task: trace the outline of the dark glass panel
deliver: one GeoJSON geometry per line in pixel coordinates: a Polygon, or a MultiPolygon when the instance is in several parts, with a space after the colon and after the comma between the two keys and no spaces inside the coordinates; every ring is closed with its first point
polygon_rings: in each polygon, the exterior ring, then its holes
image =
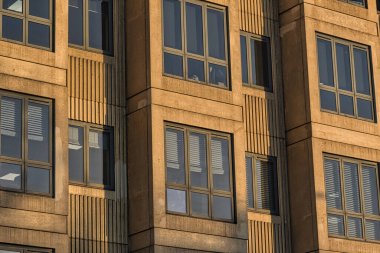
{"type": "Polygon", "coordinates": [[[191,204],[192,214],[194,215],[208,217],[208,209],[209,205],[208,201],[208,196],[209,195],[192,192],[191,195],[191,204]]]}
{"type": "Polygon", "coordinates": [[[219,11],[214,9],[207,9],[207,17],[208,47],[208,51],[209,56],[223,60],[227,59],[226,58],[225,51],[225,32],[224,17],[225,15],[223,11],[219,11]]]}
{"type": "Polygon", "coordinates": [[[83,41],[83,0],[69,0],[69,43],[72,44],[83,46],[84,42],[83,41]]]}
{"type": "Polygon", "coordinates": [[[363,94],[370,95],[370,91],[369,70],[367,54],[367,51],[356,48],[354,48],[354,64],[355,70],[356,90],[357,92],[363,94]]]}
{"type": "Polygon", "coordinates": [[[163,5],[164,11],[163,16],[164,14],[164,46],[174,48],[180,50],[182,49],[182,38],[181,7],[181,0],[164,0],[163,5]]]}
{"type": "Polygon", "coordinates": [[[0,151],[1,155],[11,157],[17,158],[21,158],[22,146],[22,106],[23,104],[22,100],[8,97],[1,97],[0,119],[1,123],[0,151]]]}
{"type": "Polygon", "coordinates": [[[186,3],[186,28],[187,48],[187,52],[192,53],[200,55],[204,55],[203,40],[203,26],[202,7],[198,5],[190,3],[186,3]]]}
{"type": "Polygon", "coordinates": [[[217,86],[227,87],[227,67],[210,63],[209,63],[209,82],[212,84],[219,85],[217,86]]]}
{"type": "Polygon", "coordinates": [[[167,74],[183,77],[183,63],[182,56],[180,56],[164,52],[164,72],[167,74]]]}
{"type": "Polygon", "coordinates": [[[70,181],[79,182],[84,182],[84,129],[81,127],[73,126],[69,126],[69,175],[70,181]]]}
{"type": "Polygon", "coordinates": [[[334,92],[332,92],[324,90],[321,89],[320,92],[321,108],[326,110],[335,111],[335,112],[337,111],[336,102],[336,96],[334,92]]]}
{"type": "Polygon", "coordinates": [[[189,58],[188,59],[188,79],[190,79],[199,82],[205,82],[204,63],[205,62],[189,58]]]}
{"type": "Polygon", "coordinates": [[[221,219],[232,220],[232,202],[231,198],[218,196],[213,196],[212,211],[212,217],[217,219],[221,219]]]}
{"type": "Polygon", "coordinates": [[[46,162],[49,162],[50,146],[50,130],[49,107],[48,105],[30,102],[28,104],[28,158],[31,160],[46,162]]]}
{"type": "Polygon", "coordinates": [[[22,188],[21,183],[22,176],[21,173],[21,169],[22,171],[21,165],[12,164],[6,163],[0,163],[0,187],[20,190],[22,188]]]}
{"type": "Polygon", "coordinates": [[[46,25],[41,24],[29,21],[28,24],[28,43],[31,44],[43,47],[50,48],[50,27],[46,25]]]}
{"type": "Polygon", "coordinates": [[[348,90],[348,91],[352,91],[351,67],[350,60],[350,53],[349,46],[337,43],[336,46],[336,55],[337,67],[338,77],[339,89],[348,90]]]}
{"type": "Polygon", "coordinates": [[[354,104],[353,97],[341,94],[339,95],[340,105],[340,112],[346,114],[350,115],[354,115],[354,104]]]}
{"type": "Polygon", "coordinates": [[[23,0],[3,0],[3,9],[13,11],[22,13],[23,11],[23,0]]]}
{"type": "Polygon", "coordinates": [[[88,5],[88,22],[89,44],[90,47],[106,51],[110,51],[112,47],[112,19],[113,21],[112,8],[113,8],[112,1],[108,0],[89,0],[88,5]]]}
{"type": "Polygon", "coordinates": [[[8,39],[23,42],[23,20],[21,19],[16,18],[4,15],[2,17],[2,37],[8,39]]]}
{"type": "Polygon", "coordinates": [[[252,158],[248,157],[246,159],[246,175],[247,179],[246,183],[247,193],[247,204],[249,208],[253,208],[254,206],[253,186],[253,182],[252,165],[252,158]]]}
{"type": "Polygon", "coordinates": [[[270,58],[269,43],[265,41],[255,40],[251,39],[251,68],[252,80],[253,84],[265,87],[270,87],[270,75],[269,60],[270,58]]]}
{"type": "Polygon", "coordinates": [[[49,19],[50,17],[50,1],[48,0],[29,0],[29,13],[30,15],[46,19],[49,19]]]}
{"type": "Polygon", "coordinates": [[[318,38],[317,42],[318,46],[318,57],[319,75],[320,83],[331,86],[334,86],[333,64],[332,59],[332,49],[331,42],[318,38]]]}
{"type": "Polygon", "coordinates": [[[368,119],[372,120],[373,118],[373,110],[372,103],[371,101],[358,98],[357,99],[357,105],[358,115],[359,117],[368,119]]]}
{"type": "Polygon", "coordinates": [[[110,146],[110,134],[107,132],[103,132],[91,130],[90,129],[88,138],[89,152],[89,183],[97,184],[102,185],[111,185],[110,171],[111,167],[110,146]]]}
{"type": "Polygon", "coordinates": [[[29,167],[27,168],[26,183],[26,189],[28,192],[37,193],[47,194],[50,193],[50,171],[46,169],[37,168],[33,167],[29,167]]]}
{"type": "Polygon", "coordinates": [[[168,187],[167,192],[167,210],[173,212],[181,213],[185,213],[187,212],[186,195],[186,191],[179,190],[173,189],[169,189],[168,187]]]}
{"type": "Polygon", "coordinates": [[[241,49],[241,58],[242,76],[242,82],[248,84],[248,64],[247,45],[247,41],[246,37],[241,35],[240,37],[241,49]]]}

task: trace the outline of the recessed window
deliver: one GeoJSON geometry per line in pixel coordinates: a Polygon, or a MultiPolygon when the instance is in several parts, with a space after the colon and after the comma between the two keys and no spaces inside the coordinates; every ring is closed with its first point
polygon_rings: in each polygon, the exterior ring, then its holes
{"type": "Polygon", "coordinates": [[[14,245],[6,244],[0,244],[0,253],[53,253],[53,250],[51,249],[42,248],[30,247],[14,245]]]}
{"type": "Polygon", "coordinates": [[[109,54],[111,54],[113,49],[113,0],[69,0],[69,45],[76,46],[88,50],[92,50],[109,54]]]}
{"type": "Polygon", "coordinates": [[[275,159],[248,154],[246,157],[247,188],[247,200],[248,208],[254,210],[261,212],[273,214],[278,214],[278,195],[277,176],[275,163],[275,159]]]}
{"type": "Polygon", "coordinates": [[[72,122],[69,127],[69,177],[71,183],[109,189],[113,189],[114,185],[114,172],[113,143],[113,133],[112,129],[108,127],[104,127],[82,123],[78,123],[72,122]]]}
{"type": "Polygon", "coordinates": [[[271,65],[271,55],[270,50],[271,48],[269,38],[256,36],[251,34],[243,33],[240,36],[241,51],[242,71],[242,80],[244,85],[256,87],[261,87],[267,90],[272,90],[271,65]]]}
{"type": "Polygon", "coordinates": [[[327,209],[328,215],[327,219],[328,231],[330,236],[358,239],[372,241],[380,241],[380,224],[378,176],[378,167],[376,163],[334,156],[325,155],[324,160],[325,182],[327,209]]]}
{"type": "Polygon", "coordinates": [[[324,111],[334,112],[339,114],[366,120],[374,121],[374,109],[371,68],[369,51],[368,47],[339,39],[322,36],[317,36],[318,57],[320,97],[321,109],[324,111]]]}
{"type": "Polygon", "coordinates": [[[0,92],[0,101],[1,105],[0,112],[0,124],[1,128],[0,143],[0,189],[9,190],[42,195],[52,195],[53,162],[52,161],[52,103],[48,100],[43,100],[28,96],[14,95],[10,93],[0,92]]]}
{"type": "Polygon", "coordinates": [[[225,88],[229,87],[228,57],[227,44],[226,13],[226,8],[199,1],[173,0],[163,0],[164,60],[164,73],[170,76],[177,77],[196,82],[209,84],[225,88]]]}
{"type": "Polygon", "coordinates": [[[166,188],[167,211],[173,213],[219,220],[233,221],[234,217],[231,152],[231,139],[230,135],[175,125],[167,124],[165,131],[166,176],[166,188]]]}
{"type": "Polygon", "coordinates": [[[366,4],[366,0],[340,0],[351,4],[353,4],[357,5],[362,6],[364,7],[366,4]]]}
{"type": "Polygon", "coordinates": [[[0,13],[1,17],[1,29],[2,39],[11,41],[40,48],[52,50],[52,46],[53,0],[3,0],[0,13]]]}

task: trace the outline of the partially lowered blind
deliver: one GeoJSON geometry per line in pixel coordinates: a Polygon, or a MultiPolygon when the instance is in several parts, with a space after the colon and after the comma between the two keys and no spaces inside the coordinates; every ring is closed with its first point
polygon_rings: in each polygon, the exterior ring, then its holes
{"type": "Polygon", "coordinates": [[[341,189],[340,168],[339,161],[334,160],[325,158],[324,162],[325,176],[325,183],[326,195],[327,207],[329,208],[338,209],[342,210],[342,196],[341,189]]]}
{"type": "Polygon", "coordinates": [[[344,163],[344,183],[346,207],[346,210],[354,212],[359,213],[361,212],[360,201],[359,184],[358,165],[353,163],[345,162],[344,163]]]}
{"type": "Polygon", "coordinates": [[[167,178],[169,182],[185,184],[185,174],[184,141],[184,132],[176,129],[168,128],[167,127],[165,136],[166,146],[165,145],[166,156],[167,178]]]}
{"type": "Polygon", "coordinates": [[[377,182],[377,177],[376,168],[367,166],[363,166],[362,169],[362,179],[363,191],[364,205],[365,213],[368,214],[379,215],[378,189],[377,182]]]}
{"type": "Polygon", "coordinates": [[[268,161],[261,160],[257,159],[256,162],[256,178],[257,204],[257,208],[266,210],[275,211],[275,203],[276,199],[275,192],[275,176],[274,172],[273,163],[268,161]]]}
{"type": "Polygon", "coordinates": [[[214,188],[219,190],[230,191],[230,177],[229,172],[230,174],[229,165],[229,144],[228,140],[220,138],[212,137],[211,140],[211,163],[213,178],[213,184],[214,188]]]}
{"type": "Polygon", "coordinates": [[[207,188],[208,184],[208,179],[207,156],[207,140],[206,135],[198,133],[190,132],[189,137],[189,153],[190,175],[190,185],[200,187],[207,188]]]}
{"type": "Polygon", "coordinates": [[[48,106],[40,104],[34,103],[29,103],[28,110],[28,138],[29,140],[38,141],[42,142],[47,140],[49,131],[49,110],[48,106]]]}

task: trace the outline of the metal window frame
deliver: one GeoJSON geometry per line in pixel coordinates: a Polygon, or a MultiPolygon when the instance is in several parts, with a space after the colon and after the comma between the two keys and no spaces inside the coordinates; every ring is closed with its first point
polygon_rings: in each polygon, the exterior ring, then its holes
{"type": "Polygon", "coordinates": [[[79,127],[83,129],[83,175],[84,177],[83,182],[74,181],[69,178],[70,185],[76,185],[85,187],[102,189],[106,190],[115,191],[115,161],[114,148],[115,150],[114,143],[114,131],[113,127],[107,126],[98,125],[90,123],[83,122],[71,120],[69,120],[69,126],[79,127]],[[90,165],[89,146],[89,131],[94,131],[109,134],[109,152],[110,158],[109,167],[107,173],[108,178],[109,182],[106,184],[97,184],[89,182],[90,165]]]}
{"type": "Polygon", "coordinates": [[[320,106],[322,112],[326,112],[336,114],[361,120],[374,123],[376,122],[376,110],[374,92],[372,64],[370,47],[365,45],[339,38],[338,38],[318,33],[316,35],[316,47],[317,63],[319,58],[318,45],[318,39],[331,43],[331,47],[333,72],[333,86],[326,84],[321,83],[320,79],[319,64],[317,64],[318,72],[318,76],[319,90],[322,90],[334,93],[336,106],[337,111],[333,111],[325,109],[320,106]],[[352,91],[343,90],[339,88],[338,74],[336,52],[336,44],[340,44],[348,46],[350,51],[350,63],[351,83],[352,91]],[[365,51],[367,55],[369,89],[370,93],[369,95],[361,94],[356,91],[355,62],[353,53],[354,49],[365,51]],[[371,102],[372,108],[372,119],[364,118],[359,116],[358,112],[357,103],[357,99],[360,99],[371,102]],[[345,95],[353,98],[353,108],[354,114],[352,115],[341,112],[340,101],[340,95],[345,95]]]}
{"type": "Polygon", "coordinates": [[[0,0],[0,38],[5,41],[22,45],[29,46],[34,48],[52,51],[54,50],[54,19],[55,0],[49,0],[49,19],[34,16],[29,13],[29,0],[23,0],[23,12],[21,13],[15,11],[7,10],[3,8],[3,0],[0,0]],[[6,16],[22,20],[23,24],[23,40],[22,42],[6,38],[4,38],[2,33],[3,29],[2,30],[3,24],[3,16],[6,16]],[[49,47],[45,47],[29,43],[28,41],[29,35],[29,22],[31,22],[47,26],[49,27],[49,37],[50,43],[49,47]]]}
{"type": "Polygon", "coordinates": [[[114,45],[115,41],[114,36],[115,21],[115,17],[114,13],[116,13],[115,5],[116,5],[114,0],[103,0],[112,3],[111,16],[108,17],[110,22],[110,35],[108,38],[110,46],[109,50],[104,50],[91,47],[90,48],[89,41],[89,14],[88,16],[89,8],[89,0],[80,0],[83,4],[83,11],[82,15],[83,19],[83,32],[82,37],[83,41],[83,45],[79,45],[70,43],[68,43],[69,47],[75,48],[92,52],[96,53],[105,54],[103,55],[113,56],[114,52],[114,45]]]}
{"type": "Polygon", "coordinates": [[[22,253],[54,253],[54,250],[52,249],[43,248],[35,247],[24,246],[5,244],[0,244],[0,250],[4,250],[17,252],[22,253]]]}
{"type": "MultiPolygon", "coordinates": [[[[380,213],[380,195],[379,168],[377,163],[358,159],[352,158],[329,154],[323,154],[323,161],[328,160],[333,160],[339,162],[339,172],[341,184],[342,210],[337,209],[333,208],[329,208],[326,203],[326,208],[327,214],[338,215],[343,217],[344,225],[344,236],[334,235],[327,235],[330,237],[347,239],[359,241],[366,241],[371,242],[380,243],[380,241],[374,240],[370,240],[366,238],[366,226],[365,224],[366,220],[372,220],[380,222],[380,215],[366,214],[364,204],[365,206],[364,200],[363,185],[362,172],[363,166],[374,168],[376,172],[376,178],[378,193],[377,192],[378,198],[378,207],[380,213]],[[344,162],[352,163],[357,164],[358,168],[358,177],[359,181],[358,183],[359,189],[360,203],[360,213],[356,213],[346,210],[346,205],[344,169],[344,162]],[[361,219],[362,227],[362,238],[350,237],[348,234],[348,230],[347,225],[348,217],[359,218],[361,219]]],[[[326,180],[326,175],[324,175],[324,179],[326,180]]],[[[326,185],[325,187],[325,195],[326,193],[326,185]]],[[[325,167],[324,170],[325,173],[325,167]]]]}
{"type": "MultiPolygon", "coordinates": [[[[246,44],[246,48],[247,56],[246,54],[247,63],[248,83],[244,83],[242,80],[242,82],[244,86],[251,87],[263,90],[270,92],[273,92],[273,81],[272,58],[272,42],[270,38],[270,37],[263,36],[255,34],[242,31],[240,31],[240,36],[244,37],[246,44]],[[266,44],[268,49],[268,55],[267,59],[268,69],[268,75],[269,81],[268,85],[262,84],[263,85],[253,83],[252,70],[252,60],[253,60],[251,56],[251,47],[250,45],[252,40],[262,42],[266,44]]],[[[240,47],[242,46],[241,44],[240,47]]]]}
{"type": "Polygon", "coordinates": [[[235,210],[234,181],[232,148],[232,136],[229,134],[193,127],[186,126],[174,123],[164,122],[164,144],[165,156],[164,160],[165,168],[165,183],[166,213],[197,218],[234,223],[236,219],[235,216],[235,210]],[[177,184],[168,182],[167,178],[166,155],[166,129],[172,129],[183,132],[184,136],[185,175],[185,184],[177,184]],[[195,187],[191,186],[190,177],[189,146],[189,137],[190,133],[204,134],[206,138],[206,149],[208,176],[208,188],[195,187]],[[211,138],[220,138],[228,141],[229,151],[229,178],[230,190],[229,192],[221,190],[213,189],[213,183],[211,161],[211,138]],[[186,213],[174,212],[168,210],[167,189],[169,189],[185,191],[186,195],[186,213]],[[231,201],[231,219],[213,218],[212,205],[213,207],[213,196],[229,198],[231,201]],[[197,215],[192,213],[191,198],[191,193],[198,193],[208,195],[208,216],[197,215]]]}
{"type": "Polygon", "coordinates": [[[164,0],[161,0],[161,4],[162,42],[162,66],[165,66],[164,59],[164,54],[166,53],[182,57],[182,63],[183,67],[182,72],[183,76],[178,76],[166,73],[164,67],[162,71],[163,75],[174,78],[188,81],[201,84],[205,84],[214,87],[229,90],[231,89],[229,58],[228,27],[227,16],[228,12],[227,7],[197,0],[179,0],[181,3],[181,39],[182,41],[181,50],[176,49],[165,46],[164,8],[164,0]],[[224,31],[225,55],[226,59],[224,60],[219,59],[209,56],[208,44],[207,11],[209,9],[217,10],[224,13],[224,31]],[[186,11],[186,3],[190,3],[202,7],[203,51],[203,56],[188,52],[187,51],[187,34],[186,11]],[[222,86],[210,83],[209,72],[209,64],[213,64],[225,67],[226,69],[226,86],[222,86]],[[205,82],[197,81],[188,77],[188,59],[192,59],[202,61],[204,66],[204,72],[205,82]]]}
{"type": "MultiPolygon", "coordinates": [[[[253,208],[252,208],[247,205],[247,207],[249,211],[253,211],[259,213],[269,214],[275,216],[280,216],[279,199],[279,192],[280,186],[279,188],[278,171],[277,161],[276,157],[272,156],[268,156],[250,153],[246,151],[245,155],[246,159],[251,159],[252,163],[252,165],[250,169],[252,173],[252,184],[253,204],[253,208]],[[274,187],[275,187],[274,192],[274,203],[272,203],[274,207],[274,209],[273,210],[267,209],[263,209],[257,208],[257,199],[258,199],[257,195],[258,193],[256,185],[257,180],[256,169],[256,161],[258,160],[266,162],[271,163],[273,167],[274,187]]],[[[246,169],[248,169],[247,167],[246,165],[246,169]]]]}
{"type": "Polygon", "coordinates": [[[21,158],[14,158],[0,155],[0,163],[16,164],[21,166],[21,189],[15,189],[3,187],[0,187],[0,189],[6,191],[23,193],[27,194],[51,197],[55,196],[54,195],[54,155],[54,140],[53,142],[54,134],[54,130],[53,126],[54,122],[54,113],[53,115],[54,106],[53,101],[49,99],[40,98],[38,97],[0,90],[0,102],[2,97],[8,97],[21,100],[22,102],[22,110],[21,114],[22,122],[21,121],[22,131],[21,158]],[[28,157],[28,106],[29,102],[46,105],[49,107],[49,161],[45,162],[30,160],[28,157]],[[49,183],[49,193],[42,193],[38,192],[28,191],[26,186],[27,178],[27,171],[28,167],[34,167],[40,169],[44,169],[49,171],[50,180],[49,183]]]}

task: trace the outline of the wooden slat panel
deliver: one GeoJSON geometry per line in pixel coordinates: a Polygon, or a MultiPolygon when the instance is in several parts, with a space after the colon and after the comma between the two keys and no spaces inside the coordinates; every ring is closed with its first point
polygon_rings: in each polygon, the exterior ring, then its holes
{"type": "Polygon", "coordinates": [[[251,253],[285,253],[285,247],[284,242],[281,238],[283,237],[283,232],[282,225],[277,223],[267,222],[255,220],[248,220],[248,227],[249,235],[248,252],[251,253]]]}

